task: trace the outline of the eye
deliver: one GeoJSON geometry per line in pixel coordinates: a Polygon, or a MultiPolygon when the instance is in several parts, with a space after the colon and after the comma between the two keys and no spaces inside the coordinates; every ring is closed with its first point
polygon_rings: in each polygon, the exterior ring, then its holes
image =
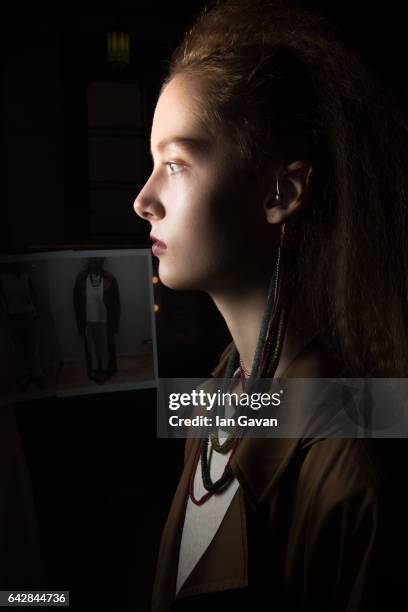
{"type": "Polygon", "coordinates": [[[166,162],[165,165],[168,166],[170,175],[174,175],[182,171],[183,170],[183,166],[181,163],[171,162],[166,162]]]}

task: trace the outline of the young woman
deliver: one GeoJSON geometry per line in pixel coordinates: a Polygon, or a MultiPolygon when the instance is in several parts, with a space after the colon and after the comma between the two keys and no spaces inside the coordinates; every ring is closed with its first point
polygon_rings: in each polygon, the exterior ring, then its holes
{"type": "MultiPolygon", "coordinates": [[[[407,231],[408,227],[406,163],[408,132],[402,115],[381,90],[373,76],[322,17],[284,3],[259,0],[218,1],[199,16],[174,54],[156,106],[151,135],[154,170],[134,203],[135,212],[149,222],[161,281],[170,288],[208,291],[224,318],[233,337],[212,376],[239,377],[248,386],[260,378],[405,377],[408,371],[407,279],[408,269],[407,231]]],[[[390,530],[380,496],[386,471],[381,461],[380,440],[341,438],[259,438],[224,436],[212,432],[201,439],[187,439],[183,471],[163,533],[155,581],[152,610],[246,609],[345,612],[374,609],[381,596],[378,586],[384,585],[393,594],[392,575],[397,564],[387,557],[387,568],[380,563],[390,530]]]]}

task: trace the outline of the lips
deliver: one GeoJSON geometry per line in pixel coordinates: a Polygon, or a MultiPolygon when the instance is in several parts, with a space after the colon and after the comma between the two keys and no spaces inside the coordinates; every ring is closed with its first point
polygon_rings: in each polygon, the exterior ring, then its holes
{"type": "Polygon", "coordinates": [[[151,234],[150,233],[150,237],[154,244],[163,249],[167,248],[167,245],[162,241],[161,241],[157,238],[151,234]]]}
{"type": "Polygon", "coordinates": [[[152,252],[156,257],[158,257],[163,254],[164,254],[167,249],[167,245],[151,234],[150,237],[153,241],[152,252]]]}

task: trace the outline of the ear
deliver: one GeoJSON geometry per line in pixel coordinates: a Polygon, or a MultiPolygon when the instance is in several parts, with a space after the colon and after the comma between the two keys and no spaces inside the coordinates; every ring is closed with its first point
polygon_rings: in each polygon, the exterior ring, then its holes
{"type": "Polygon", "coordinates": [[[282,171],[275,173],[277,177],[273,186],[266,195],[263,204],[267,222],[273,224],[280,224],[288,221],[290,217],[299,213],[303,208],[311,188],[313,172],[313,167],[310,162],[303,160],[299,160],[293,162],[282,171]]]}

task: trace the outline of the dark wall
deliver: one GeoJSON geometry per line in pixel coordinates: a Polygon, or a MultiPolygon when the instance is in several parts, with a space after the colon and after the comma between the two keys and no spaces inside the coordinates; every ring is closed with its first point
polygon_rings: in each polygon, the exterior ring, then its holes
{"type": "MultiPolygon", "coordinates": [[[[4,149],[7,159],[7,184],[4,193],[8,214],[8,240],[13,248],[20,249],[38,245],[90,242],[134,242],[135,236],[140,244],[147,244],[147,226],[134,216],[129,228],[129,217],[123,217],[122,225],[113,223],[114,230],[99,232],[92,231],[90,215],[88,135],[87,130],[87,88],[91,81],[105,81],[135,83],[141,88],[143,123],[140,134],[143,139],[143,153],[140,178],[129,191],[129,206],[150,171],[148,148],[150,125],[159,86],[166,69],[166,61],[188,23],[204,3],[200,1],[180,2],[170,7],[146,8],[130,2],[117,2],[82,3],[79,9],[67,2],[59,3],[52,13],[42,10],[12,11],[3,34],[3,109],[4,149]],[[112,68],[107,61],[106,34],[112,28],[125,30],[131,35],[130,64],[124,71],[112,68]]],[[[334,18],[350,41],[385,81],[388,88],[405,97],[406,88],[405,71],[408,59],[408,45],[405,34],[405,5],[401,2],[372,1],[334,2],[303,0],[302,4],[319,8],[334,18]]],[[[117,214],[112,207],[112,219],[117,214]]]]}
{"type": "Polygon", "coordinates": [[[32,244],[43,244],[48,242],[61,243],[64,239],[63,133],[62,94],[59,36],[57,32],[49,30],[46,36],[42,36],[36,31],[29,30],[22,36],[21,44],[8,44],[4,65],[3,112],[5,141],[4,146],[7,159],[7,179],[6,198],[8,214],[9,241],[12,247],[20,249],[32,244]]]}
{"type": "MultiPolygon", "coordinates": [[[[64,248],[150,247],[149,226],[133,213],[132,202],[150,171],[149,144],[151,119],[166,60],[195,6],[189,1],[177,16],[172,9],[158,21],[155,11],[138,8],[132,3],[98,3],[98,7],[75,9],[68,3],[51,13],[12,13],[6,34],[3,79],[3,184],[2,251],[13,253],[64,248]],[[129,215],[120,217],[113,206],[108,224],[94,223],[91,195],[88,102],[89,83],[135,84],[140,88],[142,121],[135,132],[125,127],[126,137],[139,139],[142,149],[138,179],[131,185],[120,182],[101,186],[104,195],[113,189],[119,198],[127,188],[129,215]],[[106,56],[106,32],[113,27],[131,33],[131,65],[120,71],[109,66],[106,56]]],[[[59,399],[50,398],[18,404],[14,408],[32,488],[43,557],[47,588],[70,590],[73,609],[147,610],[161,530],[181,467],[183,441],[156,440],[156,396],[153,390],[59,399]]],[[[226,328],[210,299],[203,294],[179,294],[158,286],[156,298],[162,308],[156,317],[160,376],[207,376],[227,338],[226,328]],[[205,333],[209,328],[214,330],[213,341],[205,333]],[[173,359],[176,342],[178,347],[178,360],[173,359]]]]}

